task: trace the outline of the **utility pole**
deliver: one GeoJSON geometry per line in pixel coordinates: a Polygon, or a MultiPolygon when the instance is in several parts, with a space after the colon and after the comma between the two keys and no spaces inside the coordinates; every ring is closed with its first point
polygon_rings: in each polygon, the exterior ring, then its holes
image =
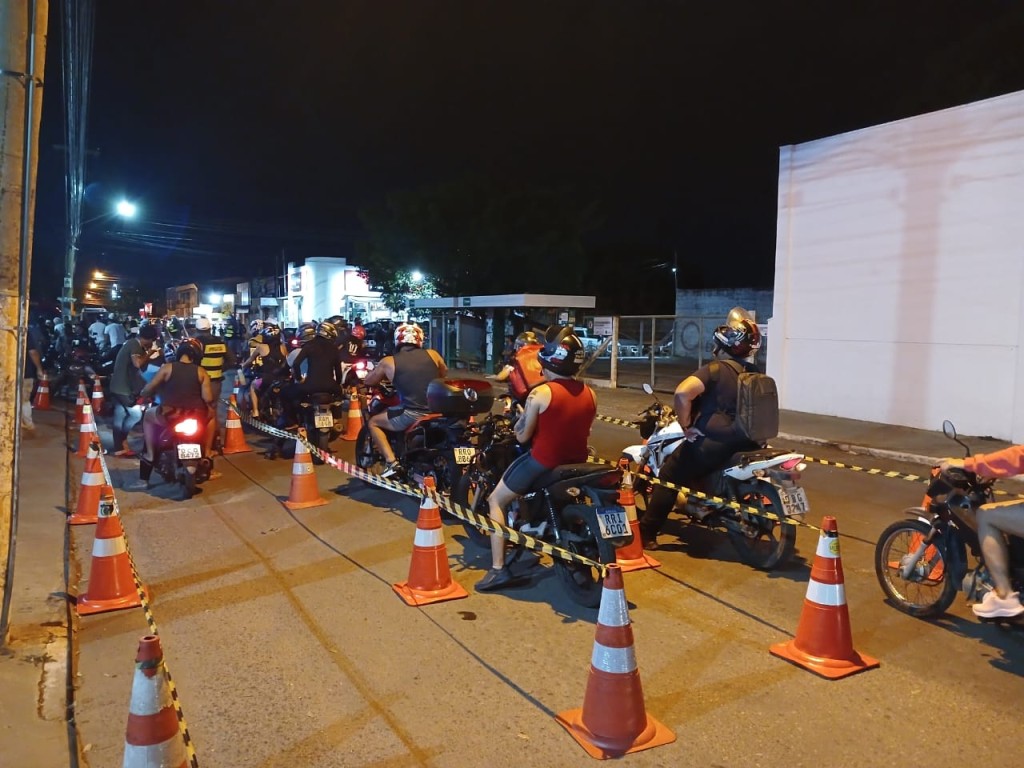
{"type": "Polygon", "coordinates": [[[21,430],[21,395],[24,384],[24,352],[28,315],[32,233],[41,110],[41,84],[44,69],[48,12],[48,0],[0,0],[0,589],[3,599],[0,615],[0,645],[6,644],[9,627],[10,596],[17,526],[18,494],[18,467],[21,430]]]}

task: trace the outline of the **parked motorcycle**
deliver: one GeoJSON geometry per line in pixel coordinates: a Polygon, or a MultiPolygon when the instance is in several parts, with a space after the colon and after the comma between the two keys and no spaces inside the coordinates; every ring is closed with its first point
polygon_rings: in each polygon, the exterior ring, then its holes
{"type": "MultiPolygon", "coordinates": [[[[427,399],[432,412],[415,422],[403,432],[386,432],[391,448],[407,477],[419,482],[426,477],[433,477],[439,493],[451,493],[462,473],[462,468],[472,460],[474,449],[467,438],[468,417],[490,411],[494,400],[489,382],[481,379],[436,379],[428,386],[427,399]]],[[[357,437],[355,447],[356,465],[373,472],[383,470],[384,462],[364,423],[357,437]]],[[[391,418],[399,415],[403,409],[393,388],[388,385],[382,385],[372,390],[365,410],[370,417],[387,409],[391,418]]]]}
{"type": "MultiPolygon", "coordinates": [[[[949,608],[960,589],[969,600],[979,601],[993,586],[980,549],[976,519],[978,507],[993,500],[995,481],[961,469],[940,470],[935,466],[922,505],[904,510],[908,517],[891,524],[880,534],[875,551],[875,572],[881,587],[891,605],[907,615],[924,618],[939,616],[949,608]]],[[[1015,591],[1024,587],[1024,539],[1010,535],[1008,539],[1010,575],[1015,591]]],[[[943,421],[943,433],[964,448],[966,455],[972,455],[969,447],[959,439],[952,422],[943,421]]]]}
{"type": "MultiPolygon", "coordinates": [[[[598,562],[610,563],[615,561],[617,548],[629,543],[632,536],[624,508],[618,505],[618,491],[622,478],[620,469],[583,463],[558,466],[535,483],[536,490],[512,502],[508,509],[506,523],[509,527],[598,562]]],[[[452,496],[453,502],[480,515],[488,516],[487,498],[508,466],[523,450],[513,432],[514,416],[493,414],[477,425],[475,431],[476,452],[470,465],[460,479],[452,496]]],[[[597,607],[600,603],[602,585],[600,572],[595,567],[555,558],[554,569],[571,600],[586,607],[597,607]]],[[[480,547],[489,547],[489,534],[472,523],[462,521],[469,540],[480,547]]]]}
{"type": "Polygon", "coordinates": [[[156,471],[167,483],[181,483],[186,500],[195,494],[198,485],[209,479],[212,468],[212,461],[205,453],[205,437],[208,415],[205,411],[192,411],[176,410],[165,414],[166,426],[162,431],[154,447],[155,459],[151,465],[143,459],[141,463],[141,474],[143,479],[148,481],[152,471],[156,471]]]}
{"type": "MultiPolygon", "coordinates": [[[[802,520],[809,510],[806,492],[799,484],[800,474],[805,467],[803,454],[766,448],[733,454],[726,465],[716,470],[691,489],[772,514],[779,520],[682,493],[678,494],[675,509],[683,514],[690,523],[725,530],[732,545],[743,562],[761,570],[771,570],[788,561],[795,551],[796,525],[779,522],[786,519],[802,520]]],[[[635,494],[645,505],[653,489],[651,478],[657,478],[665,461],[687,438],[677,421],[671,407],[655,398],[654,404],[638,414],[641,418],[635,423],[646,443],[625,448],[622,454],[632,462],[635,494]]],[[[650,384],[644,384],[644,391],[653,396],[650,384]]]]}

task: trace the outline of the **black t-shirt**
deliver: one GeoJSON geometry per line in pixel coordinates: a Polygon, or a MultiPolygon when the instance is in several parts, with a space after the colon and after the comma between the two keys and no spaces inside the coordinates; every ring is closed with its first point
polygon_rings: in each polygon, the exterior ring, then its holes
{"type": "Polygon", "coordinates": [[[332,389],[341,382],[341,376],[340,363],[338,351],[332,342],[322,337],[318,336],[305,343],[294,360],[292,366],[292,371],[299,371],[303,361],[307,362],[307,370],[305,382],[308,386],[323,387],[327,390],[332,389]]]}
{"type": "MultiPolygon", "coordinates": [[[[704,383],[705,390],[694,405],[696,415],[692,424],[709,438],[716,441],[726,443],[748,442],[747,438],[735,427],[736,404],[738,389],[738,374],[734,367],[717,360],[698,369],[693,375],[704,383]]],[[[748,371],[755,372],[757,368],[736,359],[748,371]]]]}

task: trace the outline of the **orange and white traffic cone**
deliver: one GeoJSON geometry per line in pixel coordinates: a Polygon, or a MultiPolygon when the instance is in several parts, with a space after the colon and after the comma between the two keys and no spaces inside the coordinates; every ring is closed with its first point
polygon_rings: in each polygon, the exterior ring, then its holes
{"type": "Polygon", "coordinates": [[[100,461],[99,446],[94,443],[89,446],[78,495],[76,510],[68,519],[68,523],[72,525],[85,524],[95,524],[98,520],[98,512],[101,501],[113,491],[106,485],[100,461]]]}
{"type": "Polygon", "coordinates": [[[161,644],[158,636],[150,635],[140,638],[135,664],[127,724],[123,768],[149,768],[156,766],[171,768],[184,768],[188,763],[188,757],[177,714],[175,710],[164,664],[161,644]]]}
{"type": "Polygon", "coordinates": [[[289,498],[283,502],[286,507],[292,510],[303,509],[328,504],[327,500],[321,497],[318,490],[314,467],[311,455],[304,441],[305,431],[300,429],[299,434],[296,438],[296,444],[293,462],[289,498]]]}
{"type": "Polygon", "coordinates": [[[347,441],[353,441],[357,439],[363,422],[358,391],[354,388],[350,392],[348,413],[346,429],[341,438],[347,441]]]}
{"type": "Polygon", "coordinates": [[[469,597],[467,591],[452,579],[438,505],[431,494],[436,490],[433,477],[426,477],[424,481],[424,495],[420,506],[408,579],[392,585],[394,590],[410,607],[469,597]]]}
{"type": "Polygon", "coordinates": [[[831,516],[824,516],[823,522],[809,583],[795,638],[785,643],[770,646],[770,653],[829,679],[836,679],[879,666],[878,660],[859,653],[853,649],[851,627],[846,599],[836,520],[831,516]]]}
{"type": "Polygon", "coordinates": [[[89,397],[86,391],[84,379],[80,378],[77,396],[76,399],[76,421],[80,426],[83,422],[83,410],[85,405],[89,404],[89,397]]]}
{"type": "Polygon", "coordinates": [[[635,497],[632,480],[632,473],[625,467],[618,495],[618,502],[626,511],[627,519],[633,538],[630,543],[616,550],[616,564],[625,572],[643,569],[661,567],[660,562],[646,554],[643,549],[635,502],[635,497]]]}
{"type": "Polygon", "coordinates": [[[102,413],[102,409],[104,404],[104,396],[101,379],[97,377],[93,379],[92,400],[91,402],[94,418],[102,413]]]}
{"type": "Polygon", "coordinates": [[[225,425],[225,439],[222,453],[226,455],[248,452],[253,450],[246,442],[238,409],[237,400],[235,394],[230,395],[225,425]]]}
{"type": "Polygon", "coordinates": [[[80,424],[79,441],[76,456],[84,458],[88,457],[88,452],[90,445],[94,443],[100,444],[100,437],[97,431],[96,424],[93,415],[92,408],[87,402],[82,409],[82,420],[80,424]]]}
{"type": "Polygon", "coordinates": [[[37,385],[37,389],[33,405],[36,410],[51,410],[51,403],[48,377],[45,373],[40,376],[37,385]]]}
{"type": "Polygon", "coordinates": [[[113,504],[101,504],[96,525],[87,593],[78,595],[76,607],[79,616],[88,615],[139,606],[143,603],[140,593],[144,588],[136,585],[119,516],[115,512],[113,504]]]}
{"type": "Polygon", "coordinates": [[[616,757],[673,742],[676,736],[670,729],[646,713],[641,684],[633,644],[633,635],[624,591],[621,568],[611,563],[604,581],[590,671],[583,706],[557,715],[556,719],[591,756],[600,759],[616,757]]]}

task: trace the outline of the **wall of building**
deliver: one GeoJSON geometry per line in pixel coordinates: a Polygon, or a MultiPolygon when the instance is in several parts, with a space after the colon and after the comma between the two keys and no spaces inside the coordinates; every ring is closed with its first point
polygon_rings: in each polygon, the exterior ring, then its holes
{"type": "Polygon", "coordinates": [[[776,274],[768,372],[779,381],[783,408],[935,430],[949,417],[961,432],[1024,442],[1024,219],[1020,209],[1024,194],[1024,91],[782,149],[780,164],[776,274]]]}
{"type": "Polygon", "coordinates": [[[283,314],[289,324],[324,319],[336,314],[347,315],[352,313],[354,305],[364,306],[379,299],[379,293],[370,291],[366,282],[359,274],[359,268],[348,264],[345,258],[319,257],[305,258],[304,264],[289,263],[288,268],[288,294],[283,307],[283,314]]]}
{"type": "Polygon", "coordinates": [[[676,315],[686,317],[720,317],[723,321],[730,310],[736,306],[741,306],[754,314],[759,323],[764,323],[771,316],[773,307],[773,291],[768,289],[740,288],[724,290],[678,290],[676,296],[676,315]]]}

